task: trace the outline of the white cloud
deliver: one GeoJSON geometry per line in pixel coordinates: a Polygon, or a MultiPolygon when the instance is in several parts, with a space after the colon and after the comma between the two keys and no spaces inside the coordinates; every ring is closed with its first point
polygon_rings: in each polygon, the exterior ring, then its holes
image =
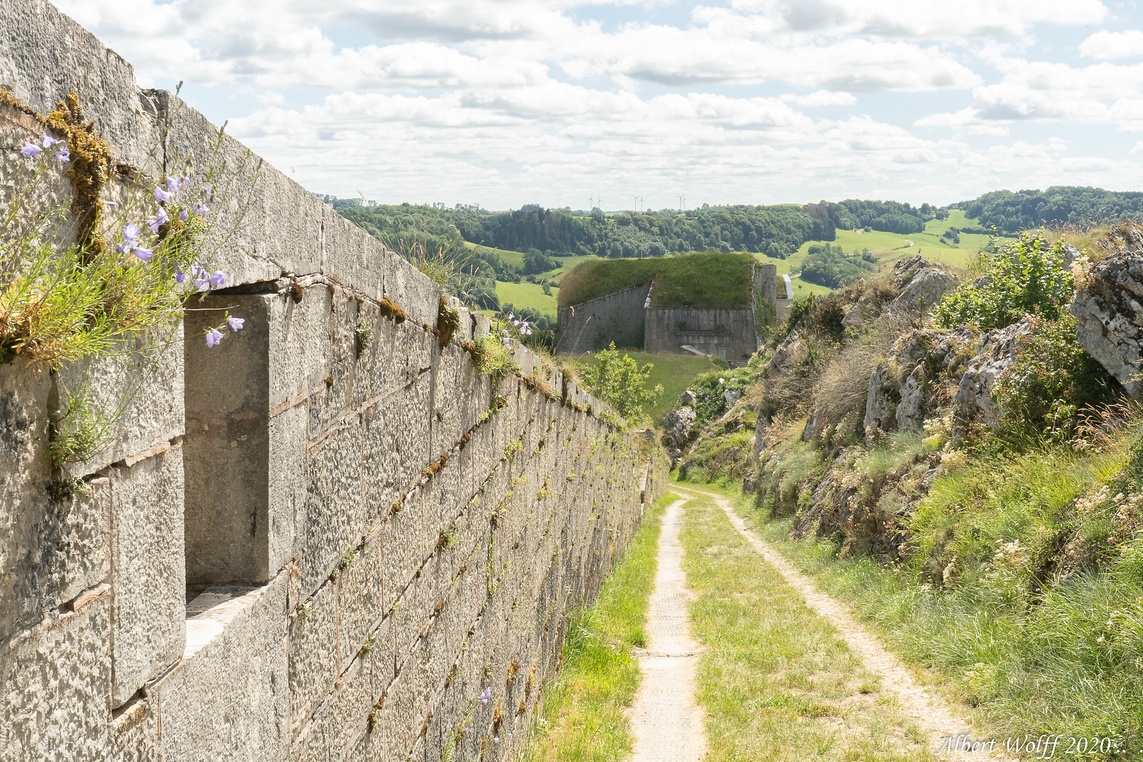
{"type": "Polygon", "coordinates": [[[805,95],[791,94],[783,94],[780,99],[786,102],[805,107],[841,107],[854,105],[858,100],[852,93],[823,90],[819,90],[805,95]]]}
{"type": "Polygon", "coordinates": [[[732,0],[726,4],[691,5],[689,20],[672,26],[641,10],[668,0],[384,0],[170,0],[60,0],[59,4],[135,65],[142,84],[167,86],[186,79],[186,94],[206,93],[230,109],[231,132],[315,191],[399,201],[475,202],[502,208],[527,202],[582,206],[601,193],[611,209],[636,192],[652,207],[673,206],[684,192],[689,203],[802,201],[860,196],[943,203],[997,188],[1078,181],[1129,186],[1134,179],[1119,144],[1114,158],[1083,135],[1087,125],[1143,128],[1143,66],[1116,63],[1143,32],[1098,30],[1109,12],[1100,0],[843,0],[732,0]],[[1085,26],[1080,52],[1097,61],[1081,67],[1046,57],[1039,35],[1044,25],[1085,26]],[[948,111],[934,114],[934,92],[948,111]],[[1052,138],[1044,138],[1042,123],[1051,123],[1052,138]]]}
{"type": "Polygon", "coordinates": [[[896,37],[958,38],[967,35],[1022,35],[1036,24],[1093,24],[1102,22],[1109,14],[1101,0],[1006,0],[1003,4],[990,0],[931,0],[921,3],[914,0],[731,0],[731,7],[744,14],[761,14],[782,20],[786,28],[795,31],[837,34],[867,34],[896,37]]]}
{"type": "Polygon", "coordinates": [[[1083,55],[1104,60],[1114,60],[1143,57],[1143,31],[1137,30],[1131,30],[1115,32],[1102,30],[1091,35],[1081,42],[1079,50],[1083,55]]]}

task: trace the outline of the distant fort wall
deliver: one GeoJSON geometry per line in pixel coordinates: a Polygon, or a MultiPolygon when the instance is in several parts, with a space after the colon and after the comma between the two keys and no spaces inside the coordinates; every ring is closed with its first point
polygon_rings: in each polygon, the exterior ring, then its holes
{"type": "Polygon", "coordinates": [[[758,263],[751,269],[751,303],[737,307],[715,308],[691,307],[665,308],[650,306],[651,283],[631,288],[559,310],[559,340],[557,351],[563,354],[579,354],[604,348],[613,340],[617,346],[643,349],[648,352],[685,352],[684,347],[742,365],[758,348],[758,325],[784,318],[790,308],[786,290],[777,288],[777,268],[774,264],[758,263]]]}

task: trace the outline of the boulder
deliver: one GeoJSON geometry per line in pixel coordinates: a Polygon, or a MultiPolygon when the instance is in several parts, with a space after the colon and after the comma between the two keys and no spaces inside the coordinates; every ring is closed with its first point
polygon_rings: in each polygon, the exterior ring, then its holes
{"type": "Polygon", "coordinates": [[[957,368],[966,355],[966,347],[972,343],[972,334],[967,330],[914,329],[897,340],[886,359],[875,368],[871,376],[867,398],[864,425],[866,444],[871,446],[879,433],[896,430],[920,431],[925,420],[938,406],[938,400],[934,399],[936,387],[955,376],[957,368]]]}
{"type": "Polygon", "coordinates": [[[980,422],[992,428],[999,422],[1000,413],[992,397],[992,390],[997,380],[1014,364],[1020,341],[1031,334],[1031,328],[1026,318],[1014,324],[988,332],[983,338],[980,352],[966,363],[966,368],[961,378],[955,398],[955,414],[954,435],[963,434],[971,423],[980,422]]]}
{"type": "Polygon", "coordinates": [[[938,265],[932,263],[920,255],[915,255],[896,262],[890,275],[892,279],[888,291],[884,288],[872,288],[866,291],[848,311],[842,320],[843,327],[855,331],[863,329],[868,321],[885,311],[900,314],[919,314],[928,310],[960,283],[959,278],[938,265]]]}
{"type": "Polygon", "coordinates": [[[899,294],[889,305],[889,310],[899,314],[904,312],[923,313],[939,302],[944,295],[958,286],[960,281],[955,275],[937,267],[931,266],[917,271],[908,281],[899,294]]]}
{"type": "Polygon", "coordinates": [[[697,415],[691,406],[684,406],[669,412],[665,419],[665,431],[662,440],[673,468],[681,458],[684,451],[693,438],[693,428],[697,415]]]}
{"type": "MultiPolygon", "coordinates": [[[[1078,321],[1077,335],[1078,343],[1118,381],[1132,397],[1139,398],[1143,390],[1140,374],[1143,345],[1143,250],[1118,252],[1092,267],[1088,283],[1079,290],[1071,308],[1078,321]]],[[[1143,249],[1143,238],[1133,226],[1130,230],[1139,241],[1139,246],[1143,249]]]]}

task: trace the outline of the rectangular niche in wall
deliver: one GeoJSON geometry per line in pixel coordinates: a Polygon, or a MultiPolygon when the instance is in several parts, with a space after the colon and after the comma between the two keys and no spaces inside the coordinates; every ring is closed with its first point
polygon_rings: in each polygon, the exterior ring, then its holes
{"type": "Polygon", "coordinates": [[[212,585],[232,583],[265,583],[272,575],[269,553],[269,483],[270,465],[269,417],[269,335],[268,318],[272,296],[213,293],[200,302],[196,296],[188,303],[185,318],[185,376],[186,436],[184,462],[186,488],[185,509],[185,539],[188,598],[212,585]],[[224,323],[226,311],[245,320],[241,332],[223,328],[224,337],[216,347],[207,348],[204,331],[224,323]]]}

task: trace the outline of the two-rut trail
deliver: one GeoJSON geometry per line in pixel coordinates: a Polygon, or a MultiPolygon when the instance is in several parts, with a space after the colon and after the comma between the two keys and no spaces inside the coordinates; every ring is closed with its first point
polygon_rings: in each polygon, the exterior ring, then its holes
{"type": "MultiPolygon", "coordinates": [[[[643,677],[631,714],[636,762],[699,762],[707,746],[703,711],[695,699],[695,674],[702,647],[690,635],[688,605],[691,597],[682,568],[683,549],[679,539],[685,499],[672,503],[664,514],[658,553],[658,568],[649,607],[647,627],[648,647],[638,654],[643,677]]],[[[859,657],[869,671],[881,677],[884,688],[926,737],[929,749],[937,753],[944,739],[962,735],[977,738],[971,726],[944,701],[919,685],[908,669],[856,620],[843,604],[818,591],[811,581],[750,529],[724,496],[675,484],[671,490],[687,498],[702,497],[714,501],[749,545],[801,596],[809,608],[833,626],[841,640],[859,657]]],[[[984,751],[964,754],[946,750],[938,752],[942,759],[1012,759],[1006,755],[984,751]]]]}

